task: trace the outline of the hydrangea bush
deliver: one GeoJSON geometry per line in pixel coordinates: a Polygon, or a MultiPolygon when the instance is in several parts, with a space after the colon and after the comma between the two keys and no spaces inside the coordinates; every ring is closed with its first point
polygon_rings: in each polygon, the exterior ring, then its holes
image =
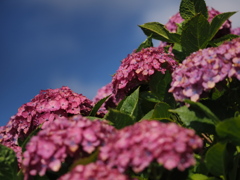
{"type": "Polygon", "coordinates": [[[9,180],[129,180],[238,180],[240,176],[240,54],[240,27],[232,28],[232,24],[229,18],[237,12],[228,12],[222,13],[211,7],[207,7],[204,0],[181,0],[179,11],[165,24],[151,22],[139,25],[146,37],[144,41],[122,60],[111,81],[99,90],[91,101],[83,95],[74,92],[66,86],[56,89],[41,90],[30,102],[23,104],[5,126],[0,127],[0,179],[9,180]],[[160,41],[157,47],[152,44],[152,39],[160,41]]]}

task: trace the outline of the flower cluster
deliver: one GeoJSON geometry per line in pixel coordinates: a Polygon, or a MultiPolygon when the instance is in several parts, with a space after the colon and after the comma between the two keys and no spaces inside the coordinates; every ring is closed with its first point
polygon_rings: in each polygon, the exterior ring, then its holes
{"type": "MultiPolygon", "coordinates": [[[[165,25],[165,26],[168,30],[172,32],[176,32],[178,27],[177,23],[178,24],[182,23],[184,21],[181,16],[179,12],[178,12],[169,19],[169,20],[165,25]]],[[[218,33],[216,34],[215,38],[218,38],[222,36],[230,33],[231,25],[231,21],[229,20],[227,20],[220,28],[218,33]]],[[[215,16],[221,14],[220,12],[213,8],[208,8],[208,15],[209,13],[208,21],[211,22],[215,16]]]]}
{"type": "Polygon", "coordinates": [[[193,53],[182,62],[175,70],[172,74],[172,80],[171,87],[168,92],[172,92],[174,96],[177,101],[182,101],[189,98],[193,101],[199,101],[200,96],[204,91],[206,95],[212,88],[216,87],[216,84],[224,80],[228,77],[235,77],[240,81],[240,38],[237,38],[229,42],[226,42],[219,46],[219,47],[203,49],[193,53]]]}
{"type": "Polygon", "coordinates": [[[80,165],[76,166],[73,170],[59,178],[58,180],[99,180],[131,180],[125,175],[120,173],[115,169],[110,169],[103,165],[92,163],[91,164],[85,165],[86,166],[80,165]]]}
{"type": "Polygon", "coordinates": [[[120,66],[116,73],[114,75],[112,80],[113,92],[117,100],[122,98],[124,97],[136,87],[142,84],[146,84],[149,80],[152,75],[156,72],[160,72],[164,75],[167,70],[172,71],[177,66],[177,62],[174,59],[173,54],[169,53],[169,54],[165,53],[163,48],[159,47],[151,47],[143,49],[141,51],[137,52],[133,52],[133,53],[129,55],[123,60],[122,61],[120,66]]]}
{"type": "Polygon", "coordinates": [[[99,157],[101,163],[105,164],[109,167],[113,168],[117,168],[120,172],[124,172],[130,167],[134,172],[138,173],[144,170],[151,162],[156,161],[160,164],[162,164],[166,169],[171,170],[176,168],[182,171],[191,166],[195,164],[195,160],[193,154],[194,150],[201,148],[203,144],[201,138],[197,136],[193,130],[188,129],[181,127],[174,123],[164,123],[157,121],[153,121],[143,120],[131,126],[126,127],[118,131],[115,135],[110,137],[106,145],[100,148],[100,152],[99,157]]]}
{"type": "Polygon", "coordinates": [[[23,140],[26,137],[37,127],[43,123],[45,124],[41,127],[47,126],[46,122],[50,122],[59,117],[67,117],[71,115],[77,114],[88,115],[92,108],[92,102],[81,94],[77,94],[67,87],[63,86],[62,88],[57,89],[53,89],[43,90],[37,95],[29,102],[21,106],[18,111],[16,115],[12,116],[7,124],[4,128],[0,129],[0,143],[7,146],[11,148],[13,146],[18,145],[17,141],[19,138],[23,140]]]}
{"type": "Polygon", "coordinates": [[[96,150],[100,146],[102,146],[107,138],[112,134],[114,134],[115,130],[114,128],[103,121],[97,120],[92,121],[80,115],[76,115],[68,119],[67,118],[57,119],[49,124],[49,126],[42,130],[35,136],[33,136],[26,146],[26,150],[23,154],[23,160],[22,162],[25,179],[26,180],[33,176],[38,175],[43,176],[47,170],[58,171],[61,167],[61,163],[65,161],[69,157],[76,159],[82,158],[87,156],[96,150]]]}
{"type": "Polygon", "coordinates": [[[239,35],[240,37],[240,27],[232,29],[231,30],[231,34],[239,35]]]}
{"type": "Polygon", "coordinates": [[[96,103],[100,100],[108,96],[110,96],[104,103],[100,109],[100,112],[104,112],[102,113],[106,114],[108,108],[114,108],[116,107],[118,102],[115,97],[115,96],[112,95],[113,92],[112,83],[108,83],[108,84],[102,87],[98,90],[96,95],[93,99],[93,103],[96,103]]]}

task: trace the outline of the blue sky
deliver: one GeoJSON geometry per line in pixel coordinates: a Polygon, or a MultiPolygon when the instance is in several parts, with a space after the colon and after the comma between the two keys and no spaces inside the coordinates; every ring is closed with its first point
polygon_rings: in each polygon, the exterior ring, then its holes
{"type": "MultiPolygon", "coordinates": [[[[148,1],[140,0],[32,0],[0,0],[0,59],[0,126],[5,125],[11,116],[15,114],[20,106],[25,103],[30,101],[41,89],[58,88],[64,85],[69,87],[74,91],[82,94],[91,99],[94,97],[98,89],[111,81],[111,76],[118,69],[121,60],[134,50],[141,42],[145,40],[145,36],[137,25],[153,21],[157,21],[165,24],[170,16],[174,15],[178,10],[180,0],[150,0],[148,1]]],[[[213,7],[221,12],[236,11],[240,10],[240,0],[206,0],[207,5],[213,7]]],[[[240,27],[240,11],[231,18],[233,27],[240,27]]]]}

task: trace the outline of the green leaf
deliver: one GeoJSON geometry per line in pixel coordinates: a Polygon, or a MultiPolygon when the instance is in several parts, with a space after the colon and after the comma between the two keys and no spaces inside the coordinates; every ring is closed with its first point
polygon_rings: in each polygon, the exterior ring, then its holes
{"type": "Polygon", "coordinates": [[[92,109],[89,115],[90,116],[95,116],[97,112],[102,105],[111,95],[108,96],[98,101],[92,109]]]}
{"type": "Polygon", "coordinates": [[[212,100],[217,100],[218,99],[224,94],[225,90],[224,89],[219,91],[216,87],[213,89],[212,98],[211,96],[212,100]]]}
{"type": "Polygon", "coordinates": [[[149,36],[148,36],[146,40],[142,43],[140,45],[137,49],[136,52],[138,52],[145,48],[152,47],[153,47],[152,38],[152,34],[149,36]]]}
{"type": "Polygon", "coordinates": [[[179,116],[182,122],[187,126],[192,128],[199,133],[208,133],[213,134],[215,133],[215,129],[214,122],[210,119],[204,115],[204,113],[193,108],[188,108],[187,106],[183,106],[181,107],[173,110],[171,109],[169,110],[170,112],[177,113],[179,116]]]}
{"type": "Polygon", "coordinates": [[[126,99],[126,96],[124,99],[119,102],[116,108],[118,110],[120,110],[123,104],[126,99]]]}
{"type": "Polygon", "coordinates": [[[215,144],[207,151],[205,160],[206,164],[207,167],[210,173],[216,176],[222,176],[226,177],[228,163],[229,161],[228,157],[229,158],[227,146],[227,143],[220,142],[215,144]]]}
{"type": "Polygon", "coordinates": [[[135,118],[136,117],[138,113],[138,109],[139,95],[139,91],[140,87],[139,86],[136,90],[125,99],[120,109],[120,112],[122,112],[126,114],[127,114],[133,118],[135,118]]]}
{"type": "Polygon", "coordinates": [[[168,111],[170,108],[170,106],[166,103],[162,102],[157,104],[156,105],[154,109],[154,111],[152,115],[151,119],[159,119],[157,120],[166,119],[170,119],[170,112],[168,111]]]}
{"type": "Polygon", "coordinates": [[[180,35],[176,33],[171,33],[166,29],[164,25],[157,22],[150,22],[138,26],[142,29],[146,36],[148,36],[152,35],[152,38],[163,41],[171,43],[180,43],[180,35]]]}
{"type": "Polygon", "coordinates": [[[225,21],[231,17],[232,15],[236,13],[237,12],[225,12],[227,13],[223,13],[215,16],[212,21],[210,25],[210,29],[209,40],[210,40],[215,36],[219,29],[225,21]]]}
{"type": "Polygon", "coordinates": [[[76,167],[78,165],[86,165],[88,164],[96,161],[98,157],[99,151],[100,150],[97,150],[95,151],[90,155],[87,157],[76,159],[73,163],[69,169],[69,171],[70,171],[76,167]]]}
{"type": "Polygon", "coordinates": [[[143,116],[141,120],[151,120],[154,110],[153,108],[152,110],[151,110],[146,114],[143,116]]]}
{"type": "Polygon", "coordinates": [[[165,75],[160,72],[155,73],[151,78],[149,82],[150,89],[153,95],[157,97],[160,101],[163,101],[166,93],[167,93],[169,85],[171,81],[171,75],[169,71],[166,71],[165,75]]]}
{"type": "Polygon", "coordinates": [[[237,117],[231,118],[220,122],[216,127],[216,131],[219,137],[220,137],[236,144],[236,145],[240,145],[240,118],[239,116],[237,117]]]}
{"type": "Polygon", "coordinates": [[[232,39],[240,37],[240,36],[232,34],[228,34],[226,35],[221,37],[217,39],[215,39],[209,42],[209,45],[213,47],[217,47],[223,43],[227,41],[231,41],[232,39]]]}
{"type": "Polygon", "coordinates": [[[0,179],[5,180],[16,180],[18,179],[17,175],[18,169],[18,164],[17,159],[15,153],[12,149],[6,147],[1,144],[0,145],[0,179]]]}
{"type": "Polygon", "coordinates": [[[228,173],[229,180],[230,179],[237,179],[239,180],[240,176],[239,168],[240,160],[240,154],[238,153],[234,158],[232,165],[232,167],[228,173]]]}
{"type": "Polygon", "coordinates": [[[194,174],[190,176],[190,179],[193,180],[220,180],[218,178],[212,177],[208,177],[202,174],[194,174]]]}
{"type": "Polygon", "coordinates": [[[185,100],[185,102],[191,105],[191,107],[197,108],[196,109],[196,110],[204,114],[204,116],[205,116],[210,119],[216,124],[219,122],[220,122],[220,121],[216,115],[206,106],[199,102],[194,102],[189,100],[185,100]]]}
{"type": "Polygon", "coordinates": [[[183,28],[181,40],[182,49],[186,56],[187,56],[193,52],[197,51],[200,49],[206,48],[207,45],[209,40],[209,30],[210,26],[208,21],[202,14],[198,14],[195,16],[187,21],[183,28]]]}
{"type": "Polygon", "coordinates": [[[208,18],[208,10],[206,4],[204,0],[182,0],[180,6],[180,14],[183,19],[187,19],[186,20],[191,18],[199,13],[203,14],[206,19],[208,18]]]}
{"type": "Polygon", "coordinates": [[[92,121],[97,119],[98,120],[106,120],[103,118],[92,116],[83,116],[89,119],[89,120],[93,120],[92,121]]]}
{"type": "Polygon", "coordinates": [[[148,178],[141,177],[134,175],[130,177],[138,180],[148,180],[148,178]]]}
{"type": "Polygon", "coordinates": [[[141,97],[148,101],[157,103],[160,102],[160,101],[157,96],[155,96],[152,92],[148,91],[143,91],[145,92],[141,92],[141,97]]]}
{"type": "Polygon", "coordinates": [[[126,127],[126,126],[134,124],[135,122],[132,117],[128,114],[122,112],[116,109],[109,109],[109,112],[106,114],[104,118],[107,120],[108,120],[112,122],[114,127],[118,129],[120,129],[126,127]]]}

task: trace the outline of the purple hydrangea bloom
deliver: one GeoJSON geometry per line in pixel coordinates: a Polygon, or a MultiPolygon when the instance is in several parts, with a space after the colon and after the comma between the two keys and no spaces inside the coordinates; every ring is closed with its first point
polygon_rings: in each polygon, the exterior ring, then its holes
{"type": "Polygon", "coordinates": [[[138,86],[142,84],[147,84],[151,76],[156,72],[161,72],[163,75],[168,70],[172,71],[177,66],[177,62],[174,59],[174,57],[172,53],[165,53],[163,48],[159,47],[150,47],[148,48],[142,49],[141,51],[134,53],[136,52],[134,52],[126,57],[128,58],[123,59],[119,68],[115,74],[113,76],[112,83],[113,89],[113,93],[118,101],[118,99],[120,99],[124,98],[128,93],[138,86]]]}
{"type": "Polygon", "coordinates": [[[202,147],[203,143],[200,137],[197,136],[193,130],[184,128],[174,123],[163,123],[158,121],[152,120],[143,120],[131,126],[126,127],[118,131],[115,135],[110,137],[105,146],[100,148],[99,161],[104,164],[111,168],[117,168],[121,172],[125,172],[128,168],[132,169],[135,173],[139,173],[149,166],[151,162],[157,161],[160,164],[165,168],[169,170],[176,168],[182,171],[191,166],[195,164],[194,154],[193,156],[194,151],[202,147]]]}
{"type": "MultiPolygon", "coordinates": [[[[165,25],[166,28],[171,32],[176,32],[178,27],[177,24],[179,24],[183,22],[184,21],[181,16],[179,12],[178,12],[169,19],[169,20],[165,25]]],[[[222,36],[230,33],[231,25],[231,21],[229,20],[227,20],[220,28],[218,33],[216,34],[215,38],[218,38],[222,36]]],[[[219,14],[221,14],[220,12],[213,8],[208,8],[209,18],[208,16],[208,21],[211,22],[214,17],[219,14]]]]}
{"type": "Polygon", "coordinates": [[[228,74],[228,77],[234,77],[240,80],[240,38],[236,38],[229,42],[227,42],[218,47],[219,51],[225,51],[224,56],[231,64],[231,68],[228,74]]]}
{"type": "Polygon", "coordinates": [[[22,163],[25,180],[28,180],[32,176],[38,175],[43,176],[48,170],[56,172],[61,168],[61,163],[65,161],[68,158],[78,159],[84,157],[86,157],[97,149],[98,147],[103,145],[108,137],[115,132],[115,128],[109,125],[104,121],[96,120],[92,121],[80,115],[75,115],[69,119],[65,118],[57,119],[49,124],[46,128],[40,131],[37,135],[32,137],[26,146],[26,150],[23,154],[23,159],[22,163]]]}
{"type": "Polygon", "coordinates": [[[76,166],[73,170],[59,178],[58,180],[130,180],[130,178],[123,174],[122,174],[115,169],[111,169],[103,165],[98,164],[94,163],[90,163],[90,164],[83,166],[85,165],[80,165],[76,166]]]}
{"type": "Polygon", "coordinates": [[[240,37],[240,27],[236,27],[238,28],[231,29],[231,34],[239,35],[240,37]]]}
{"type": "Polygon", "coordinates": [[[172,92],[174,96],[177,101],[182,101],[185,99],[190,99],[193,101],[199,101],[201,95],[206,95],[212,88],[216,87],[217,83],[222,82],[228,77],[235,77],[240,81],[240,38],[237,38],[229,42],[224,43],[218,47],[204,49],[193,53],[188,57],[176,68],[172,74],[172,78],[171,87],[168,92],[172,92]]]}
{"type": "MultiPolygon", "coordinates": [[[[48,125],[48,123],[52,121],[56,118],[63,117],[67,117],[76,114],[88,115],[92,108],[92,101],[91,101],[81,94],[78,94],[74,92],[69,88],[65,86],[61,88],[57,89],[49,89],[40,91],[40,93],[34,97],[31,101],[27,103],[22,105],[18,110],[17,114],[11,117],[7,125],[0,129],[0,143],[10,148],[16,150],[15,146],[18,146],[18,139],[24,140],[27,136],[41,124],[44,123],[42,127],[43,128],[48,125]]],[[[18,154],[20,152],[14,151],[18,154]]],[[[18,147],[17,150],[21,150],[18,147]]]]}

